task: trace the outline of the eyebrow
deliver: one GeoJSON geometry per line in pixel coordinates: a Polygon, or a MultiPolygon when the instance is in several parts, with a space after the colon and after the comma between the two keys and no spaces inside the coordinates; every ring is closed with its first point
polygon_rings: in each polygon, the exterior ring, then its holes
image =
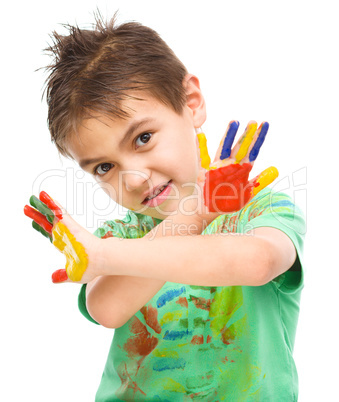
{"type": "MultiPolygon", "coordinates": [[[[155,120],[151,118],[144,118],[144,119],[133,122],[128,128],[126,132],[121,140],[118,145],[119,149],[123,148],[124,145],[129,141],[131,136],[138,130],[140,130],[143,126],[151,123],[155,120]]],[[[89,165],[97,163],[103,160],[107,159],[107,157],[103,156],[100,157],[92,158],[81,160],[80,159],[79,166],[83,169],[89,165]]]]}

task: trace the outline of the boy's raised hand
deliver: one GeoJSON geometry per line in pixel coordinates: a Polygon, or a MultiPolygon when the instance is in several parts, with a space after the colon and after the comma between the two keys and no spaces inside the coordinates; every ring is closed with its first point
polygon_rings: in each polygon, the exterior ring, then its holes
{"type": "Polygon", "coordinates": [[[56,204],[48,194],[42,191],[39,197],[39,199],[33,195],[30,199],[31,206],[26,205],[24,209],[25,215],[33,219],[32,226],[50,240],[66,257],[66,265],[65,269],[61,269],[54,272],[51,279],[55,283],[70,281],[82,283],[86,283],[100,275],[95,263],[100,240],[78,224],[67,214],[63,213],[61,207],[56,204]]]}
{"type": "Polygon", "coordinates": [[[265,139],[269,126],[268,122],[263,122],[258,129],[256,122],[252,121],[249,122],[244,133],[232,149],[234,139],[239,127],[239,122],[233,120],[229,125],[217,151],[214,161],[211,164],[207,149],[206,136],[202,133],[197,134],[198,139],[201,164],[202,169],[199,178],[199,185],[203,187],[204,203],[209,212],[220,214],[234,212],[239,210],[245,205],[260,191],[275,180],[278,176],[278,170],[274,167],[269,167],[253,179],[248,180],[249,174],[258,155],[260,149],[265,139]]]}

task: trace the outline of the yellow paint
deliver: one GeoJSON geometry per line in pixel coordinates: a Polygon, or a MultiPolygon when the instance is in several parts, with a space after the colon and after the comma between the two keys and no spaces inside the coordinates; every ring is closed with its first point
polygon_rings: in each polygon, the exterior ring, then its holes
{"type": "Polygon", "coordinates": [[[251,123],[247,126],[246,131],[238,151],[235,158],[236,159],[236,163],[238,163],[245,157],[252,142],[252,141],[257,129],[257,123],[253,122],[255,123],[251,123]]]}
{"type": "Polygon", "coordinates": [[[175,311],[173,312],[169,312],[165,313],[160,321],[160,325],[174,321],[178,321],[182,316],[182,311],[175,311]]]}
{"type": "Polygon", "coordinates": [[[209,166],[211,162],[208,152],[207,145],[207,141],[205,135],[206,134],[200,133],[196,135],[198,136],[197,137],[199,142],[200,155],[201,161],[201,165],[204,169],[209,170],[209,166]]]}
{"type": "Polygon", "coordinates": [[[186,391],[185,387],[181,384],[168,377],[169,378],[164,379],[162,383],[163,389],[181,393],[186,393],[186,391]]]}
{"type": "Polygon", "coordinates": [[[253,188],[252,192],[254,196],[257,194],[264,188],[270,184],[278,177],[279,173],[276,167],[271,166],[263,171],[258,177],[256,181],[259,183],[259,186],[253,188]]]}
{"type": "Polygon", "coordinates": [[[88,265],[88,258],[84,248],[82,244],[78,242],[69,230],[64,224],[59,221],[54,227],[52,232],[53,238],[53,242],[54,246],[58,248],[66,257],[66,271],[68,276],[70,280],[75,281],[80,281],[88,265]]]}
{"type": "Polygon", "coordinates": [[[162,349],[163,350],[154,349],[152,353],[154,356],[159,357],[180,358],[178,352],[172,350],[162,349]]]}

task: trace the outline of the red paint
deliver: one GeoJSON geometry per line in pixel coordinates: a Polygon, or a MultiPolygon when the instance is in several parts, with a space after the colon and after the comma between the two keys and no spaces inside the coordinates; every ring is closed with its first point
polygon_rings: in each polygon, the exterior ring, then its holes
{"type": "Polygon", "coordinates": [[[146,393],[142,391],[135,381],[133,381],[130,375],[127,370],[127,366],[125,362],[124,364],[125,370],[121,372],[118,370],[117,372],[119,376],[121,381],[121,385],[118,391],[117,390],[117,395],[125,395],[125,389],[129,389],[133,390],[133,395],[134,397],[137,391],[141,392],[146,397],[146,393]]]}
{"type": "Polygon", "coordinates": [[[197,344],[203,344],[204,342],[204,340],[203,335],[195,335],[192,337],[191,344],[199,345],[197,344]]]}
{"type": "Polygon", "coordinates": [[[147,325],[151,328],[157,333],[160,334],[162,329],[158,321],[158,310],[151,306],[147,306],[149,307],[143,306],[140,310],[144,317],[147,325]]]}
{"type": "Polygon", "coordinates": [[[209,311],[210,310],[211,300],[200,297],[191,296],[191,299],[195,306],[197,308],[209,311]]]}
{"type": "Polygon", "coordinates": [[[51,223],[49,222],[45,216],[38,211],[27,205],[24,208],[24,214],[32,219],[39,225],[47,232],[52,235],[52,231],[53,227],[51,223]]]}
{"type": "Polygon", "coordinates": [[[206,343],[210,343],[212,341],[212,337],[209,335],[208,334],[206,343]]]}
{"type": "Polygon", "coordinates": [[[234,342],[235,336],[234,332],[230,330],[226,325],[221,331],[221,339],[224,344],[229,345],[233,340],[234,342]]]}
{"type": "Polygon", "coordinates": [[[42,191],[41,191],[39,196],[40,200],[48,206],[48,208],[50,208],[56,217],[61,220],[63,218],[61,209],[57,206],[53,200],[46,192],[42,191]]]}
{"type": "Polygon", "coordinates": [[[243,164],[233,164],[216,169],[209,170],[206,174],[206,179],[204,189],[204,201],[210,212],[234,212],[239,210],[248,202],[251,197],[252,188],[256,185],[248,182],[248,177],[253,165],[249,163],[245,163],[243,164]]]}
{"type": "Polygon", "coordinates": [[[129,326],[131,332],[135,334],[135,336],[128,339],[124,346],[124,348],[128,353],[131,357],[136,356],[146,356],[154,350],[158,343],[158,339],[152,336],[151,335],[146,328],[137,317],[134,317],[132,321],[130,322],[129,326]]]}
{"type": "Polygon", "coordinates": [[[105,239],[112,237],[113,237],[113,235],[112,231],[108,231],[105,235],[100,238],[105,239]]]}
{"type": "Polygon", "coordinates": [[[179,297],[179,298],[176,302],[176,304],[178,304],[182,306],[183,307],[189,308],[188,307],[188,302],[186,298],[187,297],[179,297]]]}
{"type": "Polygon", "coordinates": [[[52,282],[54,283],[58,283],[65,282],[68,278],[67,274],[65,269],[61,269],[56,271],[52,274],[52,282]]]}

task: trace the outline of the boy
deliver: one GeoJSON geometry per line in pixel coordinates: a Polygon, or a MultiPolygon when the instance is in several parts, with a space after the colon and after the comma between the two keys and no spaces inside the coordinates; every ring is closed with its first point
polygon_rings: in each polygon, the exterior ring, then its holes
{"type": "MultiPolygon", "coordinates": [[[[90,321],[115,329],[112,345],[95,401],[182,401],[191,400],[216,401],[297,401],[297,374],[292,356],[301,290],[303,283],[300,255],[302,248],[303,218],[285,194],[273,194],[267,189],[255,193],[266,185],[255,179],[248,182],[247,177],[253,163],[253,154],[258,152],[257,141],[263,142],[263,125],[256,131],[256,123],[250,123],[244,135],[234,148],[230,150],[238,125],[232,121],[212,165],[205,161],[206,151],[201,135],[197,146],[196,132],[206,119],[205,103],[196,77],[187,73],[186,69],[155,32],[136,23],[128,23],[116,27],[113,19],[108,25],[99,20],[93,32],[70,27],[70,36],[63,37],[55,33],[54,62],[50,67],[47,91],[49,128],[53,139],[61,153],[76,160],[84,170],[93,174],[111,198],[130,210],[124,220],[108,221],[92,235],[79,226],[44,193],[40,197],[43,203],[33,198],[32,204],[50,218],[50,224],[36,216],[39,227],[67,257],[67,268],[52,274],[55,282],[72,281],[84,284],[79,294],[79,309],[90,321]],[[215,177],[221,170],[225,181],[235,192],[225,203],[216,204],[218,186],[208,189],[215,177]]],[[[35,212],[27,212],[32,218],[35,212]]]]}

